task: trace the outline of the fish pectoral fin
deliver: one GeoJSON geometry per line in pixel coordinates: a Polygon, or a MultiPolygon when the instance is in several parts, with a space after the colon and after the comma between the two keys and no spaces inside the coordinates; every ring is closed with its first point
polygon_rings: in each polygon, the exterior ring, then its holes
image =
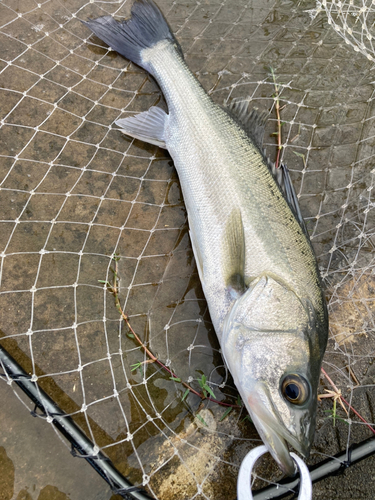
{"type": "Polygon", "coordinates": [[[246,99],[237,98],[233,99],[227,107],[228,113],[234,117],[238,121],[239,121],[242,127],[251,138],[260,151],[262,151],[263,145],[263,140],[266,124],[270,113],[266,110],[262,111],[255,107],[250,108],[251,97],[244,98],[246,99]]]}
{"type": "Polygon", "coordinates": [[[134,116],[118,120],[115,122],[121,129],[123,133],[130,136],[148,143],[156,145],[162,148],[167,149],[164,136],[165,126],[169,116],[165,111],[157,107],[151,107],[150,109],[134,116]]]}
{"type": "Polygon", "coordinates": [[[222,244],[223,248],[223,253],[225,265],[224,271],[225,275],[224,276],[226,287],[242,294],[245,289],[244,277],[245,261],[245,238],[242,217],[240,209],[236,208],[231,212],[227,221],[222,244]]]}

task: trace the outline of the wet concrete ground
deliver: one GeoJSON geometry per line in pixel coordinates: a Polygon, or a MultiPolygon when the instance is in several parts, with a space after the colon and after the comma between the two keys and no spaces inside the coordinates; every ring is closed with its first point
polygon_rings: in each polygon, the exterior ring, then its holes
{"type": "Polygon", "coordinates": [[[62,444],[52,427],[38,418],[33,418],[20,401],[14,397],[13,390],[5,383],[0,383],[1,418],[0,433],[0,500],[81,500],[85,498],[95,500],[114,500],[110,488],[85,460],[72,457],[68,448],[62,444]]]}
{"type": "MultiPolygon", "coordinates": [[[[238,396],[226,374],[199,282],[188,235],[182,195],[171,161],[162,151],[138,141],[132,142],[110,125],[116,119],[164,102],[154,82],[142,71],[104,48],[77,20],[118,10],[116,4],[50,1],[41,7],[31,2],[1,2],[2,35],[6,49],[0,70],[2,124],[0,131],[0,206],[2,259],[0,301],[2,342],[28,372],[37,374],[46,391],[91,434],[116,465],[137,484],[143,481],[163,500],[193,497],[201,483],[205,494],[214,500],[233,498],[238,467],[246,451],[259,442],[255,431],[236,410],[220,423],[224,411],[215,404],[202,409],[192,395],[182,404],[183,389],[149,363],[142,370],[130,368],[144,359],[122,325],[112,297],[97,280],[113,280],[111,254],[119,254],[120,297],[136,331],[149,340],[151,348],[185,380],[207,374],[217,397],[234,402],[238,396]],[[199,427],[195,414],[203,410],[209,429],[199,427]]],[[[374,107],[373,64],[342,41],[322,14],[312,20],[306,10],[315,6],[315,2],[177,2],[159,1],[183,48],[188,64],[217,102],[250,95],[260,109],[272,109],[265,140],[270,156],[275,159],[274,85],[269,77],[269,65],[275,69],[281,88],[283,156],[289,167],[323,275],[330,304],[331,334],[324,366],[343,393],[369,422],[374,423],[374,265],[373,167],[374,107]]],[[[111,492],[85,462],[72,458],[49,427],[27,414],[5,384],[0,384],[5,403],[0,408],[4,489],[14,500],[29,499],[110,498],[111,492]]],[[[369,431],[356,421],[350,425],[328,419],[333,401],[325,400],[320,406],[312,462],[345,449],[348,444],[370,437],[369,431]]],[[[372,499],[372,458],[341,477],[327,480],[314,488],[316,499],[372,499]]],[[[279,478],[275,464],[264,461],[257,472],[270,481],[279,478]]],[[[320,392],[329,387],[322,380],[320,392]]],[[[338,416],[347,417],[339,407],[338,416]]]]}
{"type": "MultiPolygon", "coordinates": [[[[85,498],[92,500],[120,500],[119,496],[113,495],[109,487],[85,460],[72,457],[67,447],[62,444],[52,427],[39,419],[31,416],[22,403],[14,397],[12,389],[5,383],[0,383],[0,400],[7,403],[1,405],[0,417],[1,421],[0,432],[0,500],[81,500],[85,498]]],[[[350,468],[342,475],[326,479],[313,487],[314,499],[325,500],[340,498],[344,500],[369,500],[373,498],[373,486],[375,479],[375,456],[350,468]]],[[[227,498],[234,500],[234,495],[227,498]]]]}

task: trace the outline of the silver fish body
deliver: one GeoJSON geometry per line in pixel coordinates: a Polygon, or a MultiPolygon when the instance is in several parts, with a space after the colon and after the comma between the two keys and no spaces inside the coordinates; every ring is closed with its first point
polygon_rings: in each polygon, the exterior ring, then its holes
{"type": "MultiPolygon", "coordinates": [[[[328,317],[316,261],[309,239],[277,182],[262,152],[237,120],[208,96],[187,66],[172,34],[140,49],[135,62],[149,71],[160,85],[168,106],[168,115],[152,107],[148,117],[146,113],[117,122],[126,134],[143,139],[168,149],[178,173],[188,214],[191,239],[201,281],[214,326],[222,348],[223,355],[236,385],[258,431],[272,455],[285,472],[292,474],[294,467],[286,442],[305,455],[309,452],[314,432],[319,374],[327,339],[328,317]]],[[[133,5],[133,32],[144,11],[157,8],[151,0],[142,0],[133,5]]],[[[128,52],[119,50],[115,43],[98,29],[97,20],[86,23],[97,35],[129,58],[128,52]]],[[[110,18],[100,18],[100,28],[113,24],[110,18]]],[[[124,22],[124,32],[129,26],[124,22]]]]}

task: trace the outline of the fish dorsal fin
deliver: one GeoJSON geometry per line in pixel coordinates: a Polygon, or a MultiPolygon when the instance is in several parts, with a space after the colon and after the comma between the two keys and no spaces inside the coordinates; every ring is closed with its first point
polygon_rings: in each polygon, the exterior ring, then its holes
{"type": "Polygon", "coordinates": [[[298,198],[295,192],[290,176],[288,168],[285,164],[281,164],[277,170],[274,164],[269,163],[269,167],[275,179],[289,204],[289,205],[306,236],[309,238],[309,236],[299,205],[298,198]]]}
{"type": "Polygon", "coordinates": [[[226,287],[238,293],[242,293],[245,288],[244,278],[245,258],[245,241],[244,230],[241,212],[239,208],[233,209],[228,218],[226,225],[222,244],[223,256],[223,261],[225,262],[224,277],[226,287]]]}
{"type": "Polygon", "coordinates": [[[269,113],[268,111],[261,111],[255,107],[250,109],[251,98],[249,97],[245,99],[233,99],[227,108],[230,115],[237,120],[245,131],[251,138],[256,146],[262,151],[265,128],[269,113]]]}
{"type": "Polygon", "coordinates": [[[157,107],[151,107],[149,110],[130,117],[118,120],[114,123],[120,127],[122,132],[125,134],[148,143],[156,145],[162,148],[167,149],[164,136],[165,126],[168,120],[169,115],[164,111],[157,107]]]}
{"type": "Polygon", "coordinates": [[[263,140],[266,124],[269,114],[267,111],[260,111],[256,108],[249,109],[251,98],[249,97],[245,99],[233,99],[227,109],[228,113],[239,122],[245,131],[259,149],[263,156],[265,161],[289,204],[294,214],[305,234],[309,237],[301,212],[296,194],[286,165],[282,164],[277,169],[274,164],[269,160],[263,147],[263,140]]]}

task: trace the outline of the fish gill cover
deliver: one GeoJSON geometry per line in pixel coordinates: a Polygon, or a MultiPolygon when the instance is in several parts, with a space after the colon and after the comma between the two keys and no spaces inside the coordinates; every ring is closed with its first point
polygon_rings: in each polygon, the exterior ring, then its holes
{"type": "MultiPolygon", "coordinates": [[[[161,149],[124,136],[112,123],[156,105],[166,107],[163,98],[153,79],[90,35],[80,21],[110,14],[121,20],[129,14],[129,2],[41,1],[0,2],[0,35],[3,45],[0,67],[1,104],[0,153],[1,286],[0,291],[1,343],[81,426],[95,443],[134,484],[144,487],[156,498],[234,498],[238,468],[245,454],[260,441],[245,412],[238,408],[238,395],[223,362],[201,288],[187,230],[186,214],[176,173],[169,157],[161,149]],[[202,399],[188,391],[183,382],[208,398],[202,399]],[[163,367],[141,348],[137,336],[163,367]],[[120,311],[129,316],[130,331],[120,311]]],[[[326,289],[330,316],[330,338],[322,367],[345,399],[371,426],[374,422],[374,287],[374,88],[373,79],[371,3],[366,2],[355,10],[351,2],[214,1],[186,2],[158,1],[182,48],[189,66],[217,104],[248,96],[256,108],[271,111],[264,138],[268,156],[287,162],[326,289]],[[358,33],[360,51],[353,51],[354,41],[344,34],[358,33]],[[344,29],[336,29],[342,16],[344,29]]],[[[371,435],[369,428],[339,397],[327,378],[322,377],[319,392],[327,397],[319,404],[315,440],[309,463],[315,463],[371,435]]],[[[275,463],[266,457],[256,470],[255,487],[281,477],[275,463]]],[[[350,499],[349,485],[341,478],[338,486],[315,486],[316,495],[350,499]]],[[[358,498],[367,497],[360,484],[358,498]]],[[[36,487],[44,487],[42,476],[36,487]]],[[[22,477],[14,487],[21,489],[22,477]]]]}

